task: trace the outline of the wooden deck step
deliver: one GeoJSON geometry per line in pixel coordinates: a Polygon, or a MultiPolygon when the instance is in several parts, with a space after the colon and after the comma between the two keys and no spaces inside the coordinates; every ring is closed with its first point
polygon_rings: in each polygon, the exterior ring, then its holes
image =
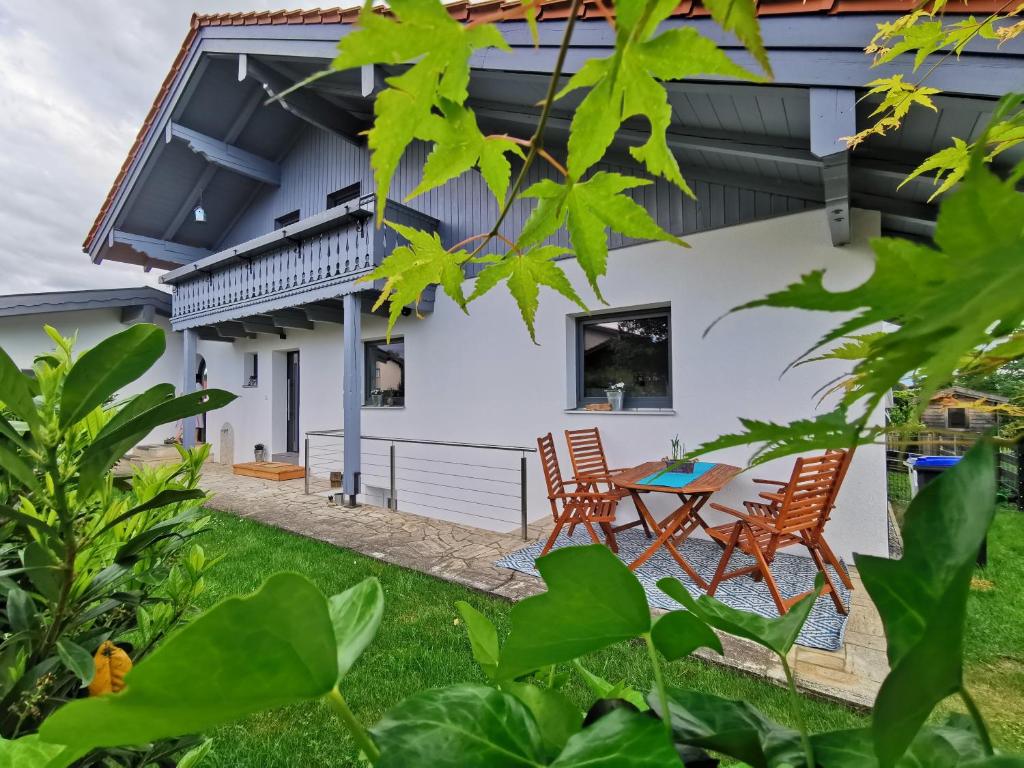
{"type": "Polygon", "coordinates": [[[248,462],[233,465],[233,474],[247,476],[276,481],[304,478],[305,474],[305,467],[298,465],[280,462],[248,462]]]}

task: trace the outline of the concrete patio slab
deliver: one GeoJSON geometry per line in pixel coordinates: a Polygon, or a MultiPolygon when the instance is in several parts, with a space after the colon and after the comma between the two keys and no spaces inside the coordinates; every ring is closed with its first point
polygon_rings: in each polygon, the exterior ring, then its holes
{"type": "MultiPolygon", "coordinates": [[[[321,495],[305,495],[303,480],[273,481],[233,475],[229,467],[209,462],[204,468],[203,487],[215,495],[209,507],[352,550],[368,556],[514,601],[543,591],[543,583],[535,577],[495,566],[494,561],[526,545],[518,531],[501,533],[368,505],[352,509],[332,505],[321,495]]],[[[788,657],[799,688],[806,693],[860,707],[870,707],[888,670],[882,624],[855,571],[850,572],[855,585],[844,647],[835,653],[796,646],[788,657]]],[[[746,640],[723,635],[724,657],[705,649],[696,654],[703,659],[785,684],[782,666],[768,650],[746,640]]],[[[550,520],[530,525],[530,538],[538,538],[550,531],[550,520]]]]}

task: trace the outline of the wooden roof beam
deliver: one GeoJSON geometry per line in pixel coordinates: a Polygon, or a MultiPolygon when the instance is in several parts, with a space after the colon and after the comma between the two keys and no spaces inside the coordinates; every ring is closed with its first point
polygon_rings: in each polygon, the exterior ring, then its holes
{"type": "Polygon", "coordinates": [[[139,253],[155,261],[167,264],[185,265],[210,255],[210,250],[189,246],[171,241],[144,236],[119,230],[111,230],[108,239],[108,247],[112,247],[117,244],[125,245],[139,253]]]}
{"type": "Polygon", "coordinates": [[[174,139],[179,139],[185,142],[191,150],[212,164],[262,183],[279,187],[281,179],[281,172],[278,164],[228,143],[214,138],[177,123],[169,122],[165,131],[165,142],[169,143],[174,139]]]}

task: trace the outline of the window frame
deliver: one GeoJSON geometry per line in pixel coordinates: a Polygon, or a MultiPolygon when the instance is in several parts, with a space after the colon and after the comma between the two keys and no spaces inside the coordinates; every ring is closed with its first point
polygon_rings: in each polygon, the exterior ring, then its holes
{"type": "Polygon", "coordinates": [[[586,325],[593,325],[615,321],[661,317],[667,319],[667,335],[666,342],[668,350],[667,373],[667,396],[631,396],[627,388],[623,403],[623,409],[673,409],[673,339],[671,305],[652,308],[633,310],[618,310],[577,316],[575,326],[576,337],[575,382],[576,408],[581,408],[587,404],[608,402],[606,396],[586,396],[584,385],[584,351],[585,329],[586,325]]]}
{"type": "Polygon", "coordinates": [[[970,429],[970,420],[967,407],[946,407],[946,427],[949,429],[970,429]],[[963,413],[963,421],[962,425],[955,426],[949,422],[951,422],[950,416],[953,411],[958,411],[963,413]]]}
{"type": "Polygon", "coordinates": [[[295,209],[275,218],[274,223],[274,232],[292,225],[301,220],[301,209],[295,209]]]}
{"type": "Polygon", "coordinates": [[[361,197],[361,183],[357,181],[354,183],[335,190],[326,196],[326,208],[329,210],[352,201],[357,200],[361,197]]]}
{"type": "Polygon", "coordinates": [[[405,336],[393,336],[390,341],[383,338],[377,338],[363,339],[363,399],[362,406],[378,408],[405,408],[406,368],[404,364],[405,360],[405,336]],[[402,371],[402,403],[398,405],[372,405],[370,401],[371,392],[374,387],[373,377],[375,369],[370,363],[370,351],[371,345],[392,345],[401,342],[403,351],[402,358],[403,362],[402,371]]]}

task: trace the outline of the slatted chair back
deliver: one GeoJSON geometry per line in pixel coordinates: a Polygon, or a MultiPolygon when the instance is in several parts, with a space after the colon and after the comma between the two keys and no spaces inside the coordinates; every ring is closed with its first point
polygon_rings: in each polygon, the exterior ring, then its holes
{"type": "Polygon", "coordinates": [[[824,528],[849,465],[851,453],[846,451],[830,451],[822,455],[797,459],[791,478],[782,495],[775,520],[776,533],[796,533],[805,532],[816,538],[824,528]]]}
{"type": "Polygon", "coordinates": [[[558,514],[555,501],[557,497],[565,492],[565,487],[560,468],[554,440],[551,432],[537,439],[538,451],[547,489],[547,494],[552,506],[552,511],[557,520],[558,514]]]}
{"type": "Polygon", "coordinates": [[[603,479],[608,477],[609,470],[598,427],[584,429],[574,430],[566,430],[565,435],[573,468],[574,476],[579,480],[587,476],[595,476],[603,479]]]}

